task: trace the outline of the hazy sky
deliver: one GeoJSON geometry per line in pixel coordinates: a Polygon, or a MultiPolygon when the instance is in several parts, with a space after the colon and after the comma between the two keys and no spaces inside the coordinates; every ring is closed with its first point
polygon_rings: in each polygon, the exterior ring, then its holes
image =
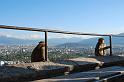
{"type": "MultiPolygon", "coordinates": [[[[68,31],[74,31],[88,33],[96,33],[103,34],[120,33],[124,32],[124,0],[0,0],[0,25],[5,25],[24,26],[38,28],[52,29],[68,31]]],[[[22,32],[13,31],[9,32],[10,31],[2,30],[0,28],[0,34],[6,34],[7,31],[8,35],[13,36],[21,35],[26,37],[26,33],[22,32]]],[[[28,33],[33,36],[33,34],[34,34],[34,37],[38,37],[39,33],[36,34],[34,33],[28,33]]],[[[30,36],[27,33],[27,35],[29,38],[30,36]]]]}

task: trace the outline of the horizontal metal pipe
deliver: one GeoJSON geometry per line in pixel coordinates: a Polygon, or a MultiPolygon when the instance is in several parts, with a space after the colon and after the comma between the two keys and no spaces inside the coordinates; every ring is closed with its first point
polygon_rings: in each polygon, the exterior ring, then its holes
{"type": "Polygon", "coordinates": [[[56,30],[42,29],[34,28],[22,27],[10,26],[0,25],[0,28],[7,29],[21,30],[35,31],[42,32],[48,32],[57,33],[70,34],[81,35],[85,35],[98,36],[109,36],[111,35],[99,34],[92,33],[88,33],[74,32],[64,31],[56,30]]]}
{"type": "Polygon", "coordinates": [[[45,32],[46,30],[47,29],[42,29],[32,28],[22,27],[10,26],[0,25],[0,28],[7,29],[22,30],[35,31],[41,32],[45,32]]]}
{"type": "Polygon", "coordinates": [[[98,36],[109,36],[120,37],[124,37],[124,36],[118,35],[106,34],[102,34],[88,33],[74,32],[64,31],[56,30],[44,29],[32,28],[26,27],[22,27],[12,26],[0,25],[0,28],[7,29],[21,30],[35,31],[40,32],[47,32],[56,33],[69,34],[81,35],[85,35],[98,36]]]}

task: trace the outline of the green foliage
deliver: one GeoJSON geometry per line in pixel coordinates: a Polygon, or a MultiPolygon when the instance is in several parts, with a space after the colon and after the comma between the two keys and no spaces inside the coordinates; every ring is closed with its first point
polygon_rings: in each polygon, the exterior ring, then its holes
{"type": "MultiPolygon", "coordinates": [[[[48,57],[50,61],[60,60],[67,59],[75,58],[82,57],[88,57],[89,53],[90,55],[94,55],[94,51],[92,50],[83,50],[83,51],[76,53],[71,53],[67,52],[66,54],[66,52],[54,51],[48,53],[48,57]]],[[[8,54],[0,54],[0,60],[5,61],[14,61],[25,62],[26,63],[31,62],[31,53],[33,52],[26,51],[28,52],[24,52],[18,51],[19,52],[14,53],[16,52],[12,52],[8,54]]]]}
{"type": "Polygon", "coordinates": [[[13,54],[15,53],[8,54],[6,55],[0,54],[0,60],[3,61],[18,61],[23,62],[21,61],[26,62],[30,62],[31,56],[31,52],[27,52],[29,53],[24,53],[18,54],[20,53],[13,54]]]}
{"type": "Polygon", "coordinates": [[[83,57],[83,54],[78,53],[76,54],[63,54],[59,52],[53,52],[48,54],[49,60],[53,61],[56,60],[69,59],[74,58],[83,57]]]}

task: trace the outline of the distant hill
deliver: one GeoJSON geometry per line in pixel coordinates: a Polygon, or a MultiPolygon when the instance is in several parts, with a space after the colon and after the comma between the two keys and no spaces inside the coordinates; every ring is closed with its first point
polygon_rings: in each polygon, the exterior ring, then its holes
{"type": "Polygon", "coordinates": [[[77,42],[69,42],[62,44],[56,46],[56,47],[60,47],[65,48],[63,47],[76,48],[83,48],[88,47],[95,46],[97,41],[97,38],[92,38],[88,39],[84,39],[77,42]]]}
{"type": "MultiPolygon", "coordinates": [[[[78,42],[71,43],[67,43],[59,45],[56,46],[59,47],[73,47],[73,48],[77,47],[81,48],[80,47],[84,48],[82,47],[92,47],[90,46],[95,47],[96,44],[98,40],[98,36],[97,38],[94,38],[84,39],[78,42]]],[[[114,47],[119,46],[120,47],[124,47],[124,37],[116,37],[112,37],[112,44],[114,47]]],[[[108,46],[109,44],[109,37],[102,37],[105,39],[105,42],[108,46]]],[[[124,33],[119,34],[117,34],[122,36],[123,35],[124,36],[124,33]]]]}
{"type": "MultiPolygon", "coordinates": [[[[113,44],[117,44],[124,45],[124,37],[112,37],[113,43],[113,44]]],[[[124,36],[124,33],[121,33],[117,35],[124,36]]]]}
{"type": "MultiPolygon", "coordinates": [[[[41,40],[33,40],[19,39],[5,36],[0,36],[0,44],[39,44],[37,43],[41,40]]],[[[70,42],[77,42],[83,40],[81,38],[73,37],[68,39],[66,38],[56,38],[48,39],[48,44],[51,46],[53,46],[65,43],[70,42]]]]}
{"type": "MultiPolygon", "coordinates": [[[[99,37],[95,38],[97,37],[94,38],[84,39],[77,37],[73,37],[71,38],[56,38],[48,39],[48,44],[49,46],[64,47],[86,47],[87,45],[87,47],[91,46],[94,47],[96,45],[98,38],[99,37]]],[[[0,44],[39,44],[37,43],[41,40],[30,40],[20,39],[3,36],[0,36],[0,44]]],[[[112,42],[114,46],[119,46],[117,45],[121,46],[124,46],[124,37],[112,37],[112,42]]],[[[106,40],[105,41],[109,46],[109,37],[102,37],[106,40]]],[[[120,35],[124,35],[124,33],[120,33],[122,34],[117,34],[120,35]]]]}
{"type": "Polygon", "coordinates": [[[66,43],[73,43],[78,42],[84,39],[76,37],[71,37],[73,38],[56,38],[48,39],[48,44],[54,46],[66,43]]]}
{"type": "Polygon", "coordinates": [[[22,39],[12,38],[4,36],[0,36],[0,44],[8,44],[6,45],[11,44],[36,44],[37,41],[33,40],[26,40],[22,39]]]}

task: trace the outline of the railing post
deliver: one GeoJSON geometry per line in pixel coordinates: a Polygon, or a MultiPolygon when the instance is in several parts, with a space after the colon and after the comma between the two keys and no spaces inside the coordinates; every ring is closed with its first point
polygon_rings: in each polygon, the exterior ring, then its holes
{"type": "Polygon", "coordinates": [[[48,46],[47,41],[47,32],[45,30],[45,60],[48,61],[48,51],[47,44],[48,46]]]}
{"type": "Polygon", "coordinates": [[[110,48],[110,56],[112,56],[112,36],[109,36],[110,48]]]}

